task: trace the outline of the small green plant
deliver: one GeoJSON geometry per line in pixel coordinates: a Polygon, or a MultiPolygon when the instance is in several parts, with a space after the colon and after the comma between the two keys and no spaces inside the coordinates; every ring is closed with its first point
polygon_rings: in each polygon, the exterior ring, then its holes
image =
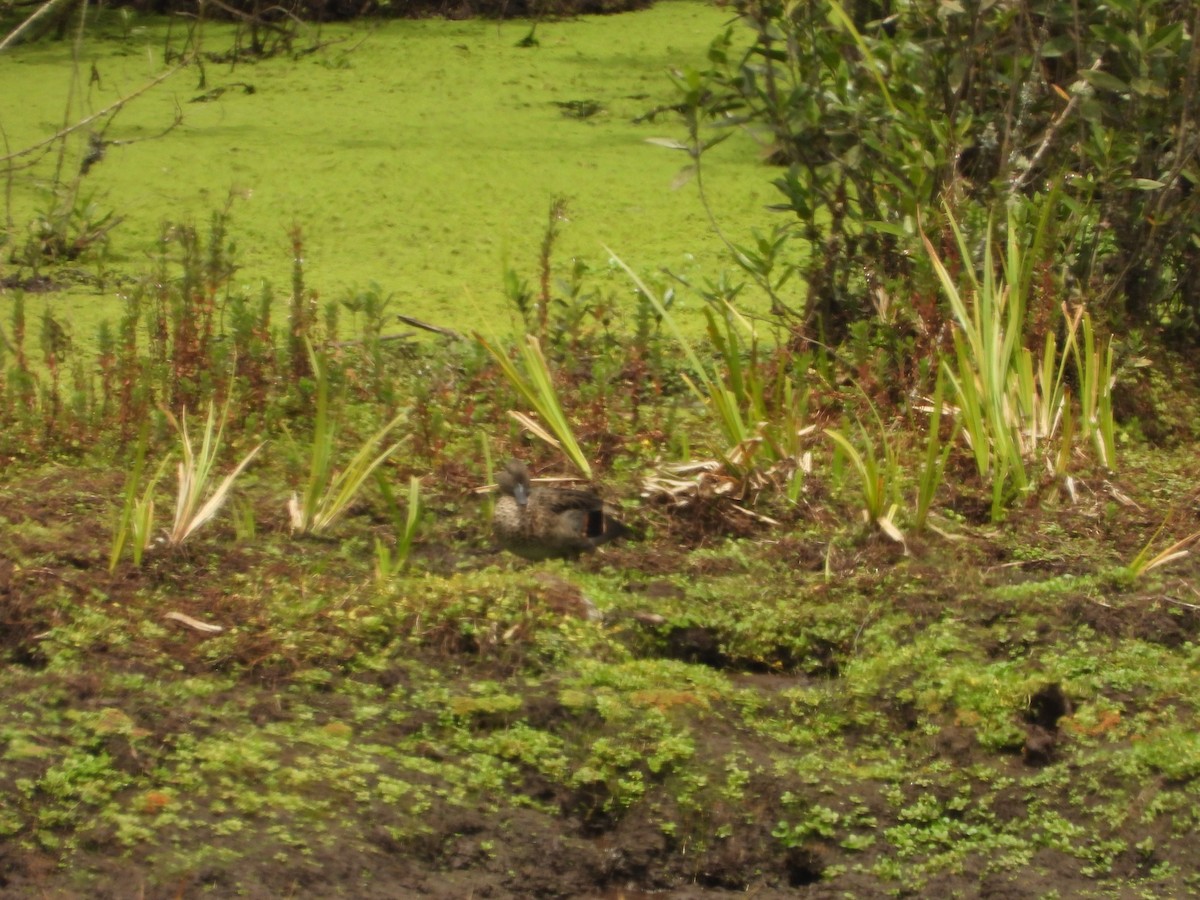
{"type": "Polygon", "coordinates": [[[536,312],[536,334],[542,341],[547,338],[550,307],[552,302],[551,291],[551,264],[553,249],[559,235],[559,223],[567,218],[567,208],[566,199],[562,197],[554,197],[549,208],[547,221],[539,254],[539,294],[536,312]]]}
{"type": "Polygon", "coordinates": [[[947,461],[953,446],[953,439],[942,444],[940,433],[941,419],[943,411],[945,380],[943,371],[939,368],[936,378],[935,389],[931,404],[926,442],[926,453],[919,473],[913,525],[917,531],[923,531],[929,512],[938,488],[942,482],[947,461]]]}
{"type": "Polygon", "coordinates": [[[24,261],[36,274],[46,262],[74,261],[94,250],[98,252],[107,244],[110,232],[123,220],[111,211],[102,211],[91,197],[79,195],[78,185],[61,185],[52,194],[44,212],[29,224],[29,238],[24,249],[24,261]]]}
{"type": "Polygon", "coordinates": [[[293,532],[317,534],[325,531],[341,518],[372,473],[399,448],[407,436],[378,451],[387,437],[408,415],[403,410],[365,441],[341,471],[333,469],[337,429],[329,414],[329,379],[325,364],[314,351],[310,341],[305,337],[310,366],[316,380],[316,406],[308,477],[303,496],[294,492],[288,503],[289,518],[293,532]]]}
{"type": "Polygon", "coordinates": [[[585,477],[592,478],[591,465],[580,447],[559,399],[549,367],[537,338],[532,335],[526,335],[524,342],[519,345],[524,372],[497,346],[476,333],[474,338],[495,360],[510,383],[532,405],[548,428],[548,432],[526,414],[514,411],[509,414],[536,435],[563,453],[585,477]]]}
{"type": "Polygon", "coordinates": [[[1074,353],[1078,375],[1081,407],[1079,430],[1082,438],[1091,440],[1097,457],[1101,464],[1111,469],[1116,467],[1116,447],[1112,392],[1115,381],[1113,373],[1114,356],[1111,337],[1102,348],[1098,347],[1091,318],[1080,309],[1069,332],[1070,346],[1074,353]],[[1081,321],[1084,346],[1081,354],[1075,337],[1081,321]]]}
{"type": "Polygon", "coordinates": [[[974,272],[971,250],[957,224],[951,219],[969,286],[967,295],[961,293],[927,237],[926,248],[959,327],[954,333],[955,353],[952,361],[943,361],[943,369],[952,386],[978,472],[993,486],[993,518],[998,518],[1008,496],[1010,479],[1016,491],[1025,492],[1029,483],[1018,422],[1014,420],[1015,411],[1022,406],[1010,402],[1011,375],[1018,370],[1022,349],[1019,345],[1024,315],[1021,294],[1009,291],[1012,286],[997,282],[993,260],[991,222],[985,238],[981,280],[974,272]]]}
{"type": "Polygon", "coordinates": [[[154,522],[154,492],[165,470],[168,459],[164,458],[154,474],[139,496],[138,489],[144,467],[148,441],[148,422],[142,426],[135,452],[134,464],[126,479],[123,495],[122,507],[115,524],[109,559],[109,571],[114,572],[127,543],[135,566],[140,566],[144,552],[149,546],[154,522]]]}
{"type": "Polygon", "coordinates": [[[527,279],[522,279],[514,267],[505,265],[502,275],[502,286],[505,297],[514,305],[524,321],[529,322],[534,295],[527,279]]]}
{"type": "Polygon", "coordinates": [[[1156,554],[1153,550],[1155,542],[1165,527],[1165,520],[1146,543],[1126,566],[1125,571],[1135,579],[1152,570],[1168,563],[1186,556],[1190,553],[1189,546],[1200,540],[1200,531],[1195,532],[1173,543],[1156,554]]]}
{"type": "Polygon", "coordinates": [[[298,383],[301,378],[317,374],[309,365],[315,360],[311,345],[316,313],[316,296],[306,287],[304,277],[304,249],[303,234],[300,224],[295,224],[289,232],[292,248],[292,287],[290,303],[290,328],[287,345],[292,380],[298,383]]]}
{"type": "Polygon", "coordinates": [[[403,569],[407,562],[415,536],[419,527],[424,510],[420,490],[420,478],[411,475],[405,516],[402,522],[399,513],[399,506],[387,478],[379,478],[380,489],[392,510],[396,536],[395,548],[390,548],[377,537],[375,542],[376,558],[376,579],[382,583],[403,569]]]}
{"type": "Polygon", "coordinates": [[[233,504],[233,518],[236,538],[240,542],[252,541],[257,536],[257,524],[253,505],[246,502],[240,503],[236,501],[233,504]]]}
{"type": "Polygon", "coordinates": [[[786,848],[798,847],[815,838],[830,839],[837,834],[841,821],[841,815],[836,811],[824,806],[816,805],[806,810],[802,820],[795,822],[780,820],[771,834],[786,848]]]}
{"type": "Polygon", "coordinates": [[[894,541],[903,544],[906,540],[895,519],[899,504],[890,502],[895,493],[898,475],[898,465],[895,450],[880,424],[880,436],[883,449],[883,460],[878,457],[874,441],[860,422],[858,428],[865,453],[861,453],[843,432],[835,429],[824,429],[825,435],[832,440],[850,461],[860,480],[864,505],[862,512],[864,520],[869,524],[876,526],[894,541]]]}
{"type": "Polygon", "coordinates": [[[174,522],[167,536],[168,543],[173,546],[180,545],[201,526],[213,518],[226,501],[234,481],[255,457],[265,442],[255,446],[215,488],[210,488],[213,467],[219,453],[228,410],[228,401],[221,415],[221,426],[214,431],[216,415],[214,406],[210,401],[208,415],[199,452],[194,449],[187,428],[185,409],[178,421],[167,411],[167,417],[180,436],[181,459],[177,466],[178,486],[174,522]]]}
{"type": "Polygon", "coordinates": [[[784,494],[794,502],[798,497],[808,465],[804,440],[814,429],[806,423],[808,395],[785,366],[779,366],[774,377],[766,378],[767,364],[761,356],[755,328],[724,298],[714,299],[713,308],[705,309],[708,337],[723,366],[711,370],[684,335],[665,303],[634,271],[610,250],[613,259],[628,275],[639,292],[678,341],[696,381],[684,375],[684,380],[695,396],[710,411],[724,444],[717,452],[726,469],[741,479],[760,469],[778,471],[784,475],[784,494]]]}
{"type": "Polygon", "coordinates": [[[994,220],[989,219],[983,240],[980,274],[976,274],[972,249],[948,207],[945,212],[956,240],[964,283],[961,290],[927,236],[923,236],[926,250],[955,319],[954,355],[940,365],[949,382],[980,477],[992,487],[992,518],[996,521],[1014,498],[1037,487],[1029,465],[1043,462],[1051,473],[1064,475],[1075,432],[1092,441],[1099,462],[1111,468],[1116,462],[1112,405],[1112,344],[1103,352],[1097,349],[1091,321],[1082,311],[1064,318],[1066,337],[1061,347],[1053,330],[1048,330],[1038,359],[1024,344],[1036,262],[1042,259],[1058,197],[1054,192],[1017,210],[1015,203],[1008,206],[1005,249],[998,264],[993,255],[994,220]],[[1073,358],[1081,391],[1081,415],[1074,417],[1067,377],[1067,364],[1073,358]],[[1021,210],[1036,218],[1030,224],[1022,220],[1021,210]],[[1079,330],[1083,330],[1084,350],[1078,347],[1079,330]]]}

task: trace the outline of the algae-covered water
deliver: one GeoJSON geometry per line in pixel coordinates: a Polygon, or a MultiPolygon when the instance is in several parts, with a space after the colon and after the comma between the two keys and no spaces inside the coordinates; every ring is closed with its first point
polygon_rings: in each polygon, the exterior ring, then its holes
{"type": "MultiPolygon", "coordinates": [[[[728,12],[691,0],[670,0],[644,12],[540,23],[537,47],[518,47],[529,22],[427,20],[326,28],[318,36],[324,48],[295,60],[277,58],[253,64],[206,63],[203,88],[196,68],[183,70],[125,107],[103,138],[116,143],[84,179],[82,192],[99,212],[111,210],[125,219],[113,233],[106,268],[131,274],[143,270],[164,222],[191,221],[202,226],[233,192],[232,234],[238,246],[239,286],[257,292],[266,278],[282,296],[290,285],[290,228],[302,228],[308,284],[326,301],[375,283],[395,297],[392,308],[454,327],[508,327],[517,320],[502,291],[502,271],[509,265],[536,287],[538,251],[553,198],[566,197],[569,215],[555,249],[555,270],[562,274],[576,255],[590,263],[594,285],[629,297],[629,283],[610,266],[605,244],[644,274],[668,268],[696,279],[713,277],[730,263],[701,206],[694,183],[676,184],[687,155],[647,142],[647,138],[683,138],[683,127],[671,113],[637,125],[632,119],[676,98],[668,73],[673,68],[703,65],[706,46],[728,21],[728,12]],[[572,101],[597,101],[603,111],[583,120],[563,113],[572,101]],[[224,89],[218,99],[195,102],[213,89],[224,89]],[[181,123],[160,137],[178,111],[181,123]]],[[[44,139],[63,125],[111,104],[165,70],[167,22],[122,23],[114,17],[87,33],[78,69],[72,66],[70,41],[13,48],[0,57],[0,117],[10,152],[44,139]]],[[[706,184],[722,227],[738,241],[767,221],[771,172],[759,162],[753,140],[741,136],[718,147],[706,164],[706,184]]],[[[51,152],[34,168],[14,172],[8,214],[12,241],[19,244],[46,191],[57,157],[51,152]]],[[[116,308],[117,290],[78,286],[48,298],[77,327],[116,308]]],[[[209,50],[229,46],[232,30],[209,24],[202,39],[209,50]]],[[[82,132],[64,166],[74,172],[84,148],[82,132]]],[[[174,47],[180,48],[181,25],[174,24],[174,47]]]]}

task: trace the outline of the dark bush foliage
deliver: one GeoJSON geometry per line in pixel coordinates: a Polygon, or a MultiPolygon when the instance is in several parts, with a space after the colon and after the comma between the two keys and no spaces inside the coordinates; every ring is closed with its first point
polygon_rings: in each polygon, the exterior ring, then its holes
{"type": "Polygon", "coordinates": [[[1052,257],[1061,288],[1117,321],[1136,321],[1164,327],[1191,341],[1200,338],[1200,122],[1200,6],[1192,0],[1032,0],[1022,3],[820,0],[801,3],[736,0],[730,4],[750,31],[730,29],[712,44],[709,70],[681,77],[694,153],[703,151],[702,126],[744,126],[760,137],[768,160],[785,168],[775,181],[795,229],[814,250],[801,266],[808,288],[803,320],[829,342],[839,342],[852,322],[871,315],[873,292],[883,285],[911,285],[912,268],[922,257],[918,228],[937,238],[948,220],[977,221],[1011,203],[1055,192],[1062,206],[1052,257]]]}

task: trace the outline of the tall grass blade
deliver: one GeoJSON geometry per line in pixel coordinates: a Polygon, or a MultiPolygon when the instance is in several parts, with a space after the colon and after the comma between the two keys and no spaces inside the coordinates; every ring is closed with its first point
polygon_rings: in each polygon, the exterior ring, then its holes
{"type": "Polygon", "coordinates": [[[474,338],[494,359],[509,382],[532,406],[555,437],[563,453],[584,476],[590,479],[592,475],[591,465],[580,447],[558,397],[547,362],[536,337],[528,334],[520,347],[524,374],[505,353],[477,333],[474,338]]]}
{"type": "Polygon", "coordinates": [[[913,524],[917,531],[924,530],[927,518],[938,489],[942,483],[946,464],[953,444],[953,438],[943,445],[941,441],[940,432],[946,382],[946,378],[943,368],[938,368],[929,419],[924,460],[918,479],[916,506],[913,524]]]}
{"type": "Polygon", "coordinates": [[[390,485],[385,478],[379,477],[380,487],[389,506],[393,511],[393,519],[396,535],[396,544],[394,550],[390,550],[380,539],[376,538],[376,575],[378,580],[383,581],[398,573],[406,565],[424,513],[420,489],[420,479],[415,476],[410,476],[405,517],[402,522],[398,513],[399,506],[390,485]]]}
{"type": "Polygon", "coordinates": [[[320,533],[331,527],[345,514],[367,480],[407,439],[408,435],[378,451],[388,435],[406,419],[408,413],[403,410],[365,441],[342,470],[335,472],[333,461],[336,442],[336,430],[328,409],[328,374],[323,361],[319,359],[306,337],[310,363],[317,382],[317,405],[310,457],[309,473],[302,499],[295,493],[289,501],[288,508],[292,531],[304,533],[320,533]]]}
{"type": "Polygon", "coordinates": [[[606,248],[653,308],[682,349],[692,375],[681,376],[691,391],[713,417],[725,446],[717,453],[729,471],[738,476],[748,475],[755,466],[758,455],[765,450],[772,462],[799,460],[798,438],[806,432],[802,413],[793,402],[794,384],[788,375],[781,374],[775,388],[774,402],[770,405],[753,327],[727,300],[722,306],[723,320],[711,309],[705,310],[709,340],[724,364],[724,376],[706,365],[663,302],[623,260],[606,248]],[[749,342],[748,361],[743,359],[743,331],[749,342]]]}
{"type": "Polygon", "coordinates": [[[1071,425],[1066,375],[1068,359],[1074,353],[1082,381],[1086,381],[1075,337],[1080,318],[1068,316],[1065,343],[1061,352],[1056,334],[1049,333],[1036,354],[1024,345],[1026,312],[1038,261],[1043,257],[1054,207],[1054,195],[1007,208],[1007,233],[998,267],[993,252],[994,219],[988,218],[978,276],[972,251],[949,208],[945,210],[962,258],[962,287],[956,283],[926,234],[921,236],[955,322],[955,354],[940,365],[960,414],[961,429],[973,453],[979,475],[991,489],[993,519],[999,518],[1009,501],[1033,489],[1028,466],[1039,461],[1050,471],[1062,472],[1072,435],[1061,433],[1064,421],[1071,425]],[[1022,217],[1030,209],[1037,214],[1022,217]]]}
{"type": "Polygon", "coordinates": [[[869,521],[874,521],[883,515],[883,493],[876,459],[872,450],[865,457],[840,430],[826,428],[823,433],[836,443],[845,455],[858,475],[864,502],[864,511],[869,521]]]}
{"type": "Polygon", "coordinates": [[[182,457],[177,466],[178,484],[174,519],[168,535],[168,543],[175,547],[187,540],[196,530],[215,516],[228,497],[232,484],[262,448],[262,443],[252,449],[226,477],[214,488],[209,489],[213,468],[219,454],[228,405],[228,400],[221,414],[221,426],[217,428],[215,408],[211,401],[199,453],[195,451],[188,433],[185,410],[178,421],[168,413],[168,417],[179,433],[182,457]]]}
{"type": "Polygon", "coordinates": [[[137,485],[141,477],[146,449],[144,437],[139,440],[138,459],[123,492],[123,506],[114,534],[114,540],[110,551],[109,572],[114,571],[125,548],[128,544],[135,567],[140,566],[146,549],[150,546],[153,531],[155,506],[154,495],[165,471],[169,458],[163,459],[139,496],[137,492],[137,485]]]}
{"type": "Polygon", "coordinates": [[[1164,520],[1151,537],[1125,568],[1135,578],[1177,559],[1187,556],[1191,552],[1187,548],[1193,543],[1200,541],[1200,531],[1195,532],[1173,543],[1161,551],[1152,555],[1154,543],[1167,524],[1167,519],[1164,520]]]}
{"type": "Polygon", "coordinates": [[[315,499],[311,510],[298,520],[293,514],[293,530],[317,534],[327,530],[343,517],[367,480],[407,439],[408,435],[376,452],[385,439],[406,417],[406,412],[401,412],[365,441],[342,470],[327,474],[327,480],[319,491],[312,492],[315,499]]]}
{"type": "Polygon", "coordinates": [[[115,525],[110,552],[108,570],[111,574],[115,570],[131,531],[138,506],[138,486],[141,480],[147,450],[149,425],[147,420],[141,426],[135,451],[133,466],[127,475],[122,494],[122,506],[115,525]]]}
{"type": "Polygon", "coordinates": [[[843,433],[836,429],[824,429],[824,434],[831,439],[847,458],[858,475],[864,502],[863,515],[865,522],[879,528],[885,535],[899,543],[905,544],[905,537],[895,522],[898,504],[888,502],[889,495],[893,492],[897,470],[894,453],[879,422],[885,457],[884,465],[881,467],[872,441],[865,428],[859,425],[860,436],[866,449],[866,454],[861,453],[843,433]]]}

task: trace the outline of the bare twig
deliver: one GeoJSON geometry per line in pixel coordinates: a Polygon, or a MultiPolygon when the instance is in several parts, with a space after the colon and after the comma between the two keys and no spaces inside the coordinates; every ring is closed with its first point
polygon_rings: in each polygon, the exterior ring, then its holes
{"type": "Polygon", "coordinates": [[[456,340],[464,340],[463,336],[459,333],[451,329],[444,327],[431,324],[415,318],[401,314],[397,314],[397,318],[406,324],[456,340]]]}
{"type": "Polygon", "coordinates": [[[326,345],[338,348],[363,345],[369,342],[368,340],[383,343],[401,341],[411,341],[413,337],[414,332],[405,332],[396,334],[384,335],[369,339],[352,339],[330,342],[326,345]]]}
{"type": "MultiPolygon", "coordinates": [[[[1081,101],[1081,93],[1077,92],[1071,98],[1067,105],[1059,115],[1048,127],[1041,142],[1021,176],[1013,181],[1011,189],[1013,193],[1022,190],[1031,178],[1042,158],[1067,120],[1081,101]]],[[[1102,59],[1098,57],[1091,66],[1089,71],[1096,71],[1100,69],[1102,59]]]]}
{"type": "Polygon", "coordinates": [[[1198,605],[1182,601],[1169,596],[1163,596],[1162,599],[1167,602],[1171,603],[1175,605],[1193,610],[1200,611],[1200,605],[1198,605]]]}
{"type": "Polygon", "coordinates": [[[20,35],[39,19],[46,15],[57,5],[63,2],[69,2],[69,0],[48,0],[0,42],[0,52],[2,52],[15,42],[20,35]]]}
{"type": "Polygon", "coordinates": [[[110,114],[120,110],[125,105],[166,80],[189,64],[190,58],[175,67],[160,74],[133,92],[119,99],[103,109],[64,127],[54,134],[25,148],[0,157],[0,163],[24,157],[58,141],[70,134],[86,127],[110,114]]]}
{"type": "Polygon", "coordinates": [[[223,632],[224,627],[204,622],[188,615],[174,611],[164,614],[164,619],[175,621],[193,629],[205,633],[216,633],[223,632]]]}
{"type": "Polygon", "coordinates": [[[104,140],[104,145],[113,147],[128,146],[147,141],[160,140],[184,122],[182,108],[176,102],[175,107],[175,115],[173,121],[159,133],[142,137],[117,140],[104,140]]]}

